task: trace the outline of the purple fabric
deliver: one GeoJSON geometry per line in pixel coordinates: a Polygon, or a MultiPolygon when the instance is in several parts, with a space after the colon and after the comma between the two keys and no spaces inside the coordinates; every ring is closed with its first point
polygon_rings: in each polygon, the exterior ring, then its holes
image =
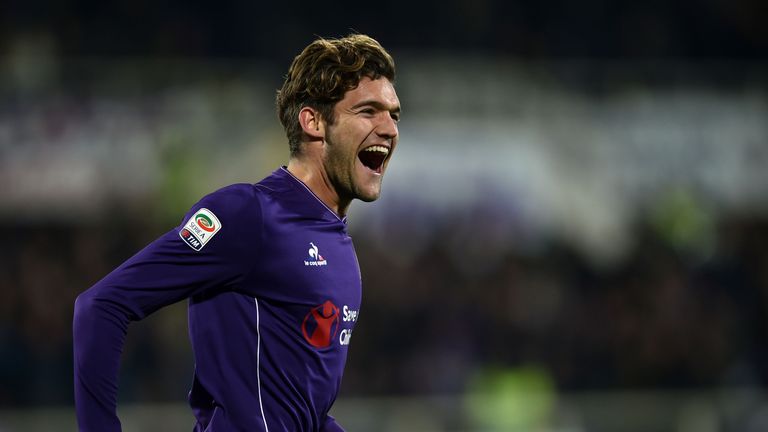
{"type": "Polygon", "coordinates": [[[77,298],[74,317],[75,397],[79,430],[100,432],[121,430],[116,413],[119,361],[129,323],[143,318],[166,305],[189,298],[189,331],[195,358],[195,373],[188,401],[197,420],[195,431],[342,431],[328,413],[338,393],[352,331],[360,310],[361,278],[352,242],[346,230],[346,223],[329,210],[306,186],[282,168],[255,185],[243,184],[229,186],[203,198],[186,215],[181,225],[160,237],[77,298]],[[190,239],[189,227],[195,228],[198,239],[215,231],[205,244],[190,239]]]}

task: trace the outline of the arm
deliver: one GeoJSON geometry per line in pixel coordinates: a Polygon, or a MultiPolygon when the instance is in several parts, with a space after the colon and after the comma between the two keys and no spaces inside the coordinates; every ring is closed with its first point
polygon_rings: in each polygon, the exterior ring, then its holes
{"type": "Polygon", "coordinates": [[[74,385],[77,417],[81,431],[120,431],[121,427],[116,412],[117,377],[120,357],[130,316],[118,305],[114,305],[94,299],[93,293],[89,291],[78,297],[75,303],[73,326],[75,360],[75,381],[74,385]]]}
{"type": "Polygon", "coordinates": [[[160,308],[204,291],[229,289],[237,285],[245,269],[244,250],[248,227],[239,227],[232,216],[242,205],[243,195],[230,192],[207,196],[187,214],[181,226],[163,235],[82,294],[76,299],[73,323],[74,349],[74,379],[76,412],[80,431],[119,431],[121,427],[116,413],[119,367],[122,350],[129,323],[143,318],[160,308]],[[179,232],[202,206],[212,210],[220,220],[222,227],[200,250],[195,250],[181,239],[179,232]]]}

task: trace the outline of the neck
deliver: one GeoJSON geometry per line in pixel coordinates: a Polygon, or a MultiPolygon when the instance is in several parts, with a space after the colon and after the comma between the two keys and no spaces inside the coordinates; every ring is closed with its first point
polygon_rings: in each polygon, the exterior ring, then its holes
{"type": "Polygon", "coordinates": [[[289,161],[287,169],[290,173],[301,181],[332,211],[341,218],[345,216],[351,200],[341,198],[331,182],[321,164],[309,162],[298,158],[292,157],[289,161]]]}

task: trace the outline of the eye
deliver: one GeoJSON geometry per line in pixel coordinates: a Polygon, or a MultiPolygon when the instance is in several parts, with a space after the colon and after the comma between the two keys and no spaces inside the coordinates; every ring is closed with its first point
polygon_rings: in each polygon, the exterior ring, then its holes
{"type": "Polygon", "coordinates": [[[373,115],[377,112],[372,108],[365,108],[361,110],[360,109],[360,113],[368,115],[373,115]]]}
{"type": "Polygon", "coordinates": [[[391,118],[396,122],[396,123],[400,121],[400,114],[398,113],[390,113],[391,118]]]}

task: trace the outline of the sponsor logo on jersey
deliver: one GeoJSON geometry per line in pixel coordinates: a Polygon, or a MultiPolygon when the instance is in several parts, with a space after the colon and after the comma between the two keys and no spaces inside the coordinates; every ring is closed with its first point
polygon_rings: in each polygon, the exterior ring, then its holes
{"type": "Polygon", "coordinates": [[[220,230],[222,226],[219,220],[212,211],[202,208],[193,213],[193,215],[181,229],[179,235],[185,243],[193,249],[197,251],[201,250],[213,237],[220,230]]]}
{"type": "Polygon", "coordinates": [[[329,347],[339,331],[340,321],[340,317],[339,308],[333,304],[329,299],[322,304],[311,309],[304,319],[301,327],[303,336],[308,343],[314,347],[319,348],[329,347]]]}
{"type": "Polygon", "coordinates": [[[327,265],[327,261],[320,255],[318,247],[314,243],[310,242],[310,247],[308,251],[308,257],[310,258],[304,260],[304,266],[323,266],[327,265]]]}
{"type": "MultiPolygon", "coordinates": [[[[347,322],[356,322],[359,315],[358,310],[351,309],[348,305],[344,305],[342,309],[342,321],[346,323],[347,322]]],[[[349,345],[350,343],[353,329],[349,328],[346,328],[341,331],[340,335],[339,340],[340,345],[349,345]]]]}
{"type": "Polygon", "coordinates": [[[313,307],[305,317],[302,323],[301,330],[306,341],[315,348],[325,348],[333,344],[334,340],[338,340],[339,345],[344,346],[350,344],[353,328],[346,328],[340,329],[347,323],[352,323],[351,326],[357,321],[359,314],[358,310],[351,309],[348,305],[344,305],[341,310],[329,300],[318,306],[313,307]]]}

